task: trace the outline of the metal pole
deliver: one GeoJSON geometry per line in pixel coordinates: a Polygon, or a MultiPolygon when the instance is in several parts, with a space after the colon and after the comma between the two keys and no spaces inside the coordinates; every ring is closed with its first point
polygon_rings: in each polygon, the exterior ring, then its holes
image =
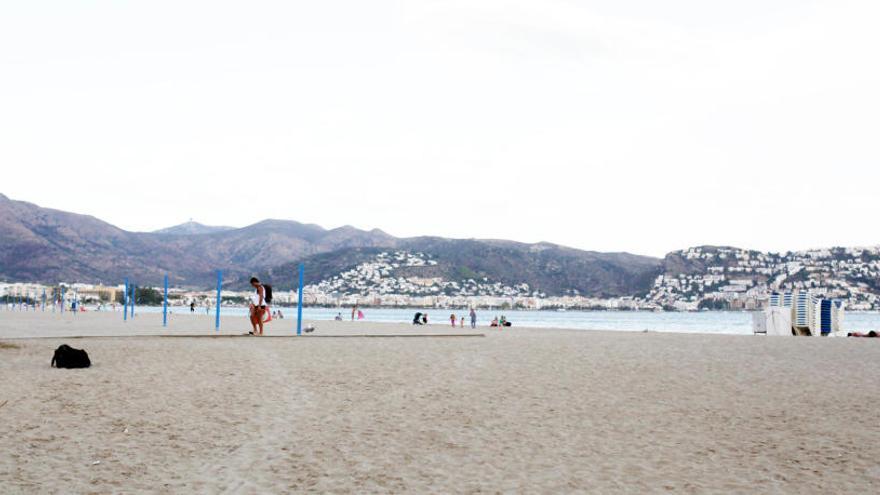
{"type": "Polygon", "coordinates": [[[132,319],[135,317],[135,313],[136,293],[136,286],[133,282],[130,289],[131,291],[131,298],[130,296],[131,302],[130,309],[131,313],[130,315],[132,319]]]}
{"type": "Polygon", "coordinates": [[[78,290],[79,289],[75,289],[74,296],[74,301],[73,305],[74,313],[75,317],[79,311],[78,290]]]}
{"type": "Polygon", "coordinates": [[[61,295],[60,308],[62,314],[64,312],[65,298],[66,287],[62,286],[61,289],[61,295]]]}
{"type": "Polygon", "coordinates": [[[221,299],[222,277],[222,271],[218,269],[217,274],[217,291],[216,302],[215,325],[215,331],[219,331],[220,327],[220,311],[221,299]]]}
{"type": "Polygon", "coordinates": [[[164,288],[163,311],[163,327],[167,327],[167,318],[168,296],[168,276],[167,273],[164,277],[164,288]]]}
{"type": "Polygon", "coordinates": [[[45,312],[46,302],[46,290],[44,287],[42,297],[42,312],[45,312]]]}
{"type": "Polygon", "coordinates": [[[297,322],[297,335],[301,335],[302,331],[302,320],[303,298],[304,272],[304,265],[302,262],[299,266],[299,290],[298,299],[297,322]]]}
{"type": "Polygon", "coordinates": [[[125,279],[124,285],[123,300],[123,307],[124,321],[127,321],[128,311],[128,288],[129,286],[127,277],[125,279]]]}

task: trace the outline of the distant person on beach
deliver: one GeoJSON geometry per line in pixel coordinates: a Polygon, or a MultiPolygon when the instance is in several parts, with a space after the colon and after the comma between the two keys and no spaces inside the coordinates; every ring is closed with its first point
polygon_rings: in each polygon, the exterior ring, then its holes
{"type": "Polygon", "coordinates": [[[344,318],[340,315],[342,314],[338,312],[335,318],[334,317],[335,321],[342,321],[343,319],[344,318]]]}
{"type": "Polygon", "coordinates": [[[456,325],[456,316],[453,312],[450,317],[451,325],[454,329],[456,325]]]}
{"type": "Polygon", "coordinates": [[[252,335],[263,335],[263,317],[267,307],[267,303],[265,297],[265,290],[263,286],[256,277],[251,277],[250,282],[251,286],[255,289],[255,293],[251,296],[250,313],[250,318],[253,328],[252,335]]]}
{"type": "Polygon", "coordinates": [[[461,316],[460,314],[459,319],[460,325],[459,323],[460,328],[464,328],[465,320],[465,318],[462,314],[461,316]]]}
{"type": "Polygon", "coordinates": [[[423,325],[427,325],[428,323],[428,315],[427,313],[423,313],[422,316],[422,323],[423,325]]]}
{"type": "Polygon", "coordinates": [[[191,301],[190,308],[191,313],[194,313],[195,311],[195,303],[191,301]]]}
{"type": "Polygon", "coordinates": [[[351,321],[355,321],[356,316],[357,314],[358,308],[357,304],[353,306],[351,314],[351,321]]]}
{"type": "Polygon", "coordinates": [[[494,317],[490,325],[492,327],[498,327],[499,325],[499,321],[497,316],[495,317],[494,317]]]}
{"type": "Polygon", "coordinates": [[[474,308],[470,308],[470,320],[471,328],[475,330],[477,322],[477,317],[476,312],[474,308]]]}

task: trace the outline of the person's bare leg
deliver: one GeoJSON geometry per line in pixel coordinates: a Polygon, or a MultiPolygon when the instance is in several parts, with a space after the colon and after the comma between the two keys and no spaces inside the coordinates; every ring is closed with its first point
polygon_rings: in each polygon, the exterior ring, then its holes
{"type": "Polygon", "coordinates": [[[256,310],[253,305],[251,305],[250,310],[250,318],[249,318],[253,328],[252,334],[256,335],[257,333],[257,324],[255,318],[256,310]]]}
{"type": "Polygon", "coordinates": [[[263,312],[264,310],[259,309],[255,311],[256,315],[257,323],[259,327],[259,335],[263,336],[263,312]]]}

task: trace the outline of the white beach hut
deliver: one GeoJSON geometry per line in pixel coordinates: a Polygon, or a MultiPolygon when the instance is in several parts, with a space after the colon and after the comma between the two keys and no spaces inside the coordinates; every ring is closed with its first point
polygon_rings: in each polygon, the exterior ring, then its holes
{"type": "Polygon", "coordinates": [[[780,336],[792,336],[792,317],[790,308],[782,307],[772,307],[765,313],[766,317],[766,323],[767,335],[780,336]]]}
{"type": "Polygon", "coordinates": [[[764,334],[770,336],[792,336],[792,314],[790,308],[778,306],[770,306],[763,311],[753,313],[753,330],[755,334],[764,334]]]}

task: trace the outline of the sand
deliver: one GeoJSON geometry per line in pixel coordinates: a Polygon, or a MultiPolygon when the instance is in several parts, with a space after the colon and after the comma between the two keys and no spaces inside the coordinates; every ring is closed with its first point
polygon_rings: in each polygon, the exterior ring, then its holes
{"type": "MultiPolygon", "coordinates": [[[[125,326],[115,314],[0,314],[0,372],[0,489],[3,493],[230,492],[415,492],[454,493],[498,492],[871,493],[880,490],[880,340],[514,329],[500,332],[483,327],[484,337],[364,338],[356,334],[452,333],[447,328],[353,322],[316,322],[318,335],[356,335],[342,338],[163,338],[146,334],[211,335],[213,321],[206,317],[176,316],[170,330],[162,330],[159,315],[142,315],[125,326]],[[87,349],[95,366],[86,370],[50,369],[52,350],[62,342],[87,349]],[[78,339],[62,336],[100,335],[78,339]]],[[[223,321],[224,334],[241,333],[247,329],[244,319],[229,318],[223,321]]],[[[289,334],[293,319],[270,327],[273,334],[289,334]]]]}

